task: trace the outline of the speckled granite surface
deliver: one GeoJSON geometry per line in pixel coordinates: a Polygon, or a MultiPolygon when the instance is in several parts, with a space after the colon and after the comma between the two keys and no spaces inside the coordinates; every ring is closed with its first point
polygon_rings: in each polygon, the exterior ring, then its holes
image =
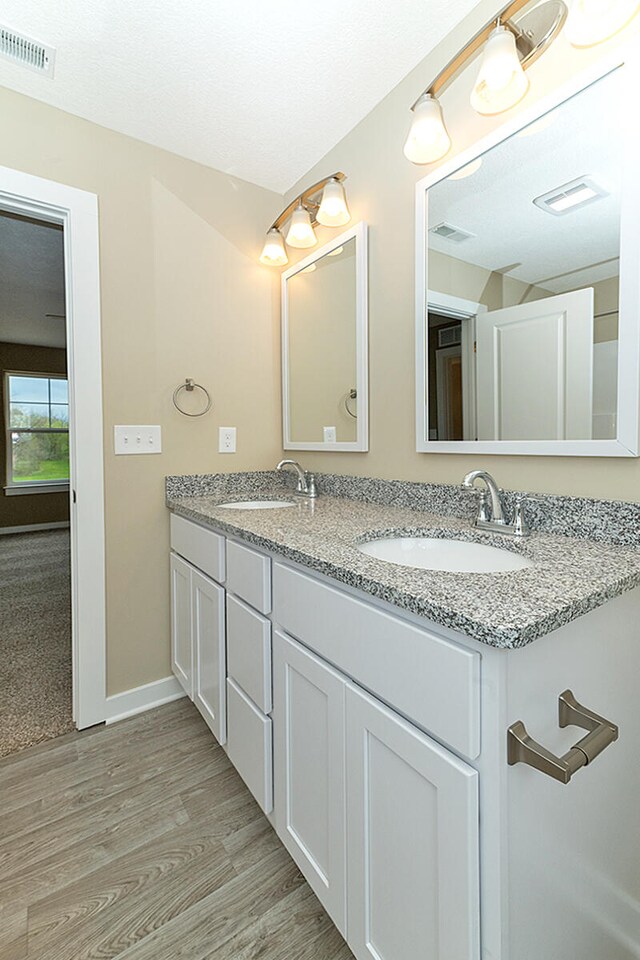
{"type": "MultiPolygon", "coordinates": [[[[357,589],[485,643],[502,648],[522,647],[640,583],[640,547],[536,532],[524,541],[475,532],[468,519],[453,515],[456,509],[474,513],[473,499],[463,495],[462,507],[453,501],[455,488],[451,488],[451,499],[438,502],[439,511],[406,506],[404,492],[399,492],[400,505],[368,501],[365,496],[351,499],[323,494],[315,501],[302,500],[293,507],[273,510],[227,510],[219,507],[219,503],[256,498],[286,498],[291,492],[291,482],[267,473],[201,478],[167,478],[167,505],[171,510],[314,570],[357,589]],[[363,555],[356,545],[363,540],[398,535],[449,537],[472,540],[523,553],[533,561],[533,566],[516,572],[479,574],[430,571],[402,567],[363,555]]],[[[388,481],[368,481],[370,496],[374,496],[376,484],[389,485],[388,481]]],[[[434,491],[422,495],[436,506],[434,491]]]]}

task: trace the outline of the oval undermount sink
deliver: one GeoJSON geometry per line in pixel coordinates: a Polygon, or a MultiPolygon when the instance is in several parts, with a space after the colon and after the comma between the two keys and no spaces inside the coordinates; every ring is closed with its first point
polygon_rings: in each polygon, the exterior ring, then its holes
{"type": "Polygon", "coordinates": [[[532,566],[532,560],[512,551],[470,541],[424,537],[397,537],[374,540],[359,544],[358,548],[364,554],[390,563],[422,569],[466,573],[482,573],[516,571],[532,566]]]}
{"type": "Polygon", "coordinates": [[[244,501],[231,502],[217,505],[219,507],[225,509],[259,510],[268,509],[276,509],[295,506],[295,503],[290,501],[268,500],[250,500],[244,501]]]}

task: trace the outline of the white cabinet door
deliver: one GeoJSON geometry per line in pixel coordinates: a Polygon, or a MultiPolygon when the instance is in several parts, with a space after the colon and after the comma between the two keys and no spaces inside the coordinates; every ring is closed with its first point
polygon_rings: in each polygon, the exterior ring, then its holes
{"type": "Polygon", "coordinates": [[[220,744],[226,741],[226,696],[225,615],[225,590],[195,569],[191,573],[191,598],[193,641],[195,662],[194,693],[195,703],[207,724],[220,744]]]}
{"type": "Polygon", "coordinates": [[[340,931],[346,935],[346,850],[345,817],[344,728],[346,680],[340,674],[295,642],[276,631],[274,638],[274,766],[276,831],[340,931]]]}
{"type": "Polygon", "coordinates": [[[477,960],[479,951],[478,773],[350,683],[346,692],[347,738],[348,943],[358,960],[477,960]]]}
{"type": "Polygon", "coordinates": [[[171,600],[171,663],[173,672],[189,697],[193,700],[193,655],[191,609],[191,567],[178,555],[171,553],[170,558],[171,600]]]}

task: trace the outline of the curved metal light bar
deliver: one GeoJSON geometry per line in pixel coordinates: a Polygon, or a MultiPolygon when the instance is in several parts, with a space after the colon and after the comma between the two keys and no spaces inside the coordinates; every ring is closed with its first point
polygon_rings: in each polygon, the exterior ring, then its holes
{"type": "MultiPolygon", "coordinates": [[[[413,163],[431,163],[445,156],[450,147],[450,140],[441,111],[438,118],[435,114],[435,109],[441,109],[436,97],[443,92],[456,77],[462,69],[502,29],[514,37],[515,49],[522,70],[526,69],[538,59],[564,26],[568,12],[566,4],[560,0],[549,0],[517,17],[521,12],[532,5],[533,0],[512,0],[481,28],[438,74],[429,86],[421,93],[412,106],[413,121],[405,147],[405,154],[413,163]],[[433,115],[426,115],[427,110],[433,115]]],[[[502,106],[498,103],[496,109],[482,109],[484,113],[501,112],[513,104],[514,100],[502,106]]]]}
{"type": "MultiPolygon", "coordinates": [[[[341,191],[342,209],[334,218],[336,227],[349,221],[350,217],[342,185],[347,175],[338,171],[314,184],[294,199],[279,215],[268,230],[264,248],[260,257],[260,262],[269,266],[281,266],[288,262],[281,230],[286,221],[293,218],[297,210],[299,219],[308,214],[309,228],[305,233],[304,242],[296,242],[296,236],[291,233],[290,229],[285,242],[290,246],[303,247],[315,245],[313,229],[318,223],[324,222],[327,218],[317,219],[321,207],[323,192],[328,185],[335,196],[341,191]]],[[[334,207],[336,198],[334,195],[334,207]]]]}

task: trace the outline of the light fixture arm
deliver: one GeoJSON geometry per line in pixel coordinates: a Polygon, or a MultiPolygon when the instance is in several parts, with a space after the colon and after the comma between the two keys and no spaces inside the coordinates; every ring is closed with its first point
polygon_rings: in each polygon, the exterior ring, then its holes
{"type": "Polygon", "coordinates": [[[282,211],[272,225],[270,229],[280,229],[285,221],[288,219],[296,208],[301,204],[311,214],[312,224],[316,224],[315,214],[320,204],[315,198],[324,188],[330,180],[336,180],[342,182],[346,179],[346,175],[341,172],[336,172],[313,185],[298,196],[282,211]]]}
{"type": "MultiPolygon", "coordinates": [[[[481,28],[438,74],[431,84],[421,93],[412,106],[412,111],[426,92],[436,98],[455,78],[459,72],[480,50],[498,25],[505,27],[514,35],[522,66],[525,70],[529,66],[541,55],[563,26],[568,12],[566,5],[562,0],[553,0],[536,9],[554,8],[544,24],[532,23],[537,29],[521,29],[518,22],[512,20],[521,10],[531,5],[532,0],[513,0],[481,28]]],[[[523,21],[535,16],[537,10],[533,10],[522,18],[523,21]]]]}

